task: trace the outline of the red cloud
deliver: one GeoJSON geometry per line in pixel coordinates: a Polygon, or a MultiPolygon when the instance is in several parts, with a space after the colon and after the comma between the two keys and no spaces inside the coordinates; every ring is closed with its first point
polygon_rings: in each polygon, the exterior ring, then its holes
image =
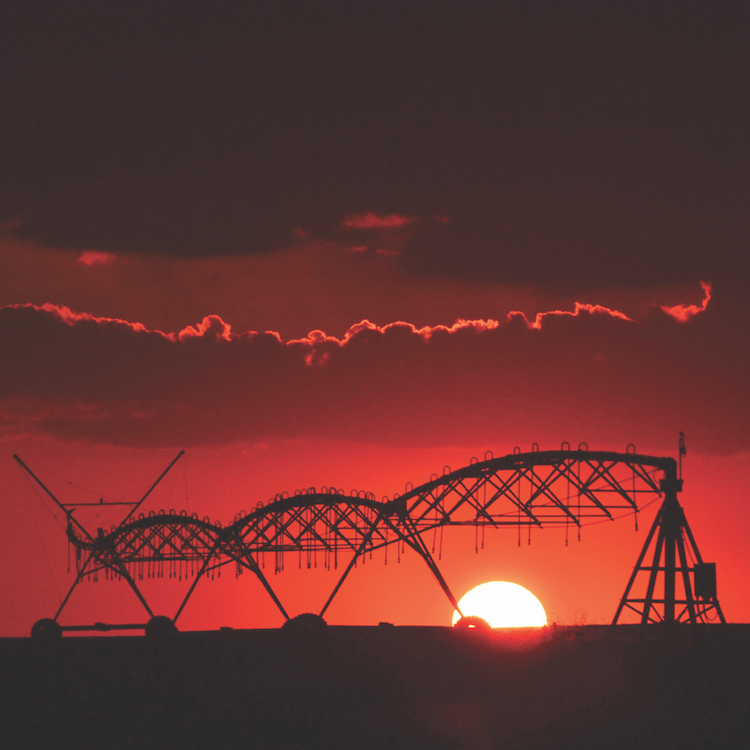
{"type": "Polygon", "coordinates": [[[210,336],[218,339],[220,338],[230,342],[232,338],[231,326],[226,323],[218,315],[212,315],[203,318],[203,320],[197,327],[189,326],[180,331],[177,338],[181,341],[191,338],[210,336]]]}
{"type": "Polygon", "coordinates": [[[87,250],[82,252],[78,259],[78,261],[88,266],[97,265],[106,265],[116,260],[116,256],[112,253],[91,250],[87,250]]]}
{"type": "Polygon", "coordinates": [[[672,439],[681,428],[718,451],[738,450],[749,445],[744,423],[750,412],[745,385],[746,359],[723,332],[732,316],[701,316],[686,326],[658,309],[639,323],[613,311],[579,304],[574,312],[557,311],[529,323],[523,315],[510,315],[506,321],[461,320],[450,326],[417,327],[404,321],[381,326],[363,320],[339,339],[316,330],[303,338],[284,342],[276,333],[234,333],[218,315],[173,335],[118,319],[100,318],[51,305],[0,307],[0,429],[7,435],[27,430],[101,443],[181,446],[288,437],[327,437],[402,445],[495,443],[509,438],[520,442],[574,440],[623,444],[647,435],[672,439]]]}
{"type": "Polygon", "coordinates": [[[347,217],[342,221],[342,226],[347,229],[394,229],[403,227],[411,224],[415,222],[417,218],[397,214],[379,215],[373,212],[362,214],[355,214],[347,217]]]}
{"type": "Polygon", "coordinates": [[[303,344],[312,348],[322,345],[336,346],[341,347],[345,345],[355,337],[365,331],[376,332],[382,334],[395,330],[405,330],[412,334],[420,337],[427,342],[433,334],[441,332],[448,333],[454,333],[463,329],[470,329],[476,331],[483,331],[495,329],[501,324],[497,321],[491,320],[475,320],[469,321],[460,319],[450,327],[442,325],[430,326],[419,328],[410,323],[399,321],[383,326],[379,326],[367,320],[364,320],[350,328],[342,338],[327,335],[325,332],[317,330],[309,333],[307,337],[290,341],[289,344],[303,344]]]}
{"type": "Polygon", "coordinates": [[[508,315],[509,320],[517,316],[521,317],[529,328],[540,330],[545,319],[550,316],[565,316],[578,317],[582,312],[593,314],[602,314],[628,321],[632,321],[629,317],[620,311],[599,305],[593,305],[585,303],[576,302],[574,311],[565,311],[557,310],[537,313],[533,323],[530,323],[525,313],[517,311],[511,311],[508,315]]]}
{"type": "Polygon", "coordinates": [[[681,322],[686,322],[692,317],[706,310],[709,302],[711,299],[712,287],[710,282],[699,281],[704,291],[704,298],[700,306],[696,305],[691,305],[687,306],[683,304],[670,307],[668,306],[662,306],[661,309],[665,312],[681,322]]]}
{"type": "MultiPolygon", "coordinates": [[[[50,313],[62,321],[71,326],[82,321],[90,321],[103,324],[113,324],[127,327],[135,331],[146,332],[146,327],[142,324],[137,322],[133,323],[117,318],[101,317],[97,317],[87,313],[76,312],[65,306],[48,303],[41,306],[29,305],[12,305],[5,309],[32,309],[41,310],[50,313]]],[[[157,333],[168,338],[172,335],[157,331],[157,333]]]]}

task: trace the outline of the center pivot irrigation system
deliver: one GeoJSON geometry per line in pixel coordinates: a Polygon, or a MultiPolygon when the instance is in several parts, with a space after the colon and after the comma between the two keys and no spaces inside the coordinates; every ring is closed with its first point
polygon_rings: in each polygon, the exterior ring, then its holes
{"type": "MultiPolygon", "coordinates": [[[[245,569],[256,575],[286,620],[291,620],[265,574],[267,563],[275,574],[284,571],[285,558],[292,555],[300,564],[344,570],[319,614],[321,619],[358,560],[382,548],[386,559],[390,548],[399,558],[407,546],[421,556],[454,608],[460,609],[432,554],[447,526],[471,526],[476,528],[477,546],[488,528],[517,527],[519,539],[534,528],[562,525],[579,533],[581,525],[633,514],[661,496],[662,502],[612,622],[616,624],[626,609],[643,623],[725,622],[716,594],[715,564],[703,561],[677,496],[683,485],[675,458],[639,455],[631,445],[625,453],[589,451],[584,443],[575,451],[565,442],[559,451],[519,451],[496,459],[490,453],[453,472],[449,467],[418,488],[407,484],[405,493],[378,501],[371,493],[342,491],[333,487],[309,488],[279,495],[247,513],[240,513],[228,527],[185,512],[137,513],[152,491],[183,455],[181,451],[138,502],[118,503],[130,507],[120,525],[91,534],[74,516],[75,508],[88,503],[62,503],[17,455],[18,464],[67,516],[67,537],[75,551],[76,578],[53,618],[37,621],[31,634],[77,630],[144,629],[148,625],[59,625],[58,620],[73,591],[83,580],[97,580],[99,575],[127,581],[153,622],[173,627],[200,581],[230,564],[239,576],[245,569]],[[136,581],[163,577],[166,570],[169,577],[194,577],[188,591],[173,618],[154,615],[136,581]]],[[[685,443],[680,439],[680,462],[685,443]]]]}

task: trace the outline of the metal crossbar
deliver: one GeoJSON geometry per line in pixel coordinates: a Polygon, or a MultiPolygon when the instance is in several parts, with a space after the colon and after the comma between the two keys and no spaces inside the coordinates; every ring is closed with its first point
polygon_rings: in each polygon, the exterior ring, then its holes
{"type": "MultiPolygon", "coordinates": [[[[66,512],[68,540],[76,550],[76,580],[57,613],[56,620],[75,587],[84,579],[95,578],[100,570],[126,580],[150,615],[151,611],[134,579],[163,576],[164,567],[196,576],[174,620],[179,616],[200,578],[233,562],[239,575],[245,568],[256,574],[284,616],[288,616],[262,571],[265,554],[274,554],[274,573],[283,571],[285,554],[296,553],[310,568],[322,552],[324,568],[338,567],[339,552],[351,555],[347,567],[321,612],[321,616],[361,556],[392,545],[407,545],[422,557],[453,606],[458,605],[422,538],[423,534],[454,526],[507,527],[577,526],[614,518],[623,513],[637,514],[642,506],[662,495],[673,504],[677,462],[672,458],[585,450],[574,450],[518,452],[499,458],[491,457],[443,474],[398,496],[377,501],[371,493],[308,489],[290,496],[285,493],[245,514],[240,514],[226,527],[192,515],[159,512],[135,517],[135,513],[183,453],[179,454],[137,503],[133,503],[124,521],[108,533],[100,529],[95,537],[73,517],[74,503],[61,503],[17,455],[16,460],[52,500],[66,512]]],[[[684,545],[673,545],[661,531],[657,537],[657,553],[650,567],[643,566],[645,547],[614,621],[625,610],[634,611],[646,621],[672,620],[686,613],[692,622],[708,609],[720,612],[717,601],[696,602],[690,591],[684,545]],[[655,598],[655,582],[660,570],[666,576],[682,573],[688,593],[682,601],[666,592],[663,598],[655,598]],[[628,598],[636,574],[645,570],[651,574],[645,598],[628,598]],[[680,553],[680,566],[659,567],[659,556],[666,545],[680,553]],[[675,614],[674,607],[685,605],[675,614]]],[[[686,523],[677,526],[685,529],[699,562],[700,557],[686,523]]],[[[653,528],[647,541],[647,547],[656,533],[653,528]]]]}

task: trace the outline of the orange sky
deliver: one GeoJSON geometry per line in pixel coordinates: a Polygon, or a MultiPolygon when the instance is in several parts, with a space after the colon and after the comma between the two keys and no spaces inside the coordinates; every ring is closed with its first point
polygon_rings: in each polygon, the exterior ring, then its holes
{"type": "MultiPolygon", "coordinates": [[[[220,449],[189,450],[186,459],[164,483],[148,506],[190,510],[229,523],[237,509],[250,507],[281,489],[337,482],[345,488],[368,488],[378,496],[403,489],[402,476],[424,481],[447,460],[454,468],[467,459],[464,450],[445,448],[441,450],[394,449],[364,444],[297,441],[272,443],[266,446],[232,445],[220,449]]],[[[509,579],[530,588],[543,602],[550,620],[564,624],[610,622],[656,510],[656,503],[642,513],[636,533],[632,516],[583,528],[580,543],[572,533],[567,547],[563,528],[533,532],[530,547],[524,534],[520,548],[514,529],[486,533],[484,550],[476,554],[473,530],[446,530],[440,568],[457,596],[484,580],[509,579]]],[[[73,579],[66,572],[67,551],[63,530],[7,458],[2,461],[9,495],[18,501],[9,511],[10,528],[3,528],[4,600],[17,603],[3,613],[3,635],[25,635],[33,620],[51,615],[73,579]]],[[[720,600],[728,621],[747,621],[748,611],[744,596],[750,571],[744,551],[744,535],[749,519],[747,510],[733,496],[733,488],[748,479],[747,452],[731,458],[691,457],[685,461],[685,490],[681,499],[705,560],[717,562],[720,600]]],[[[354,570],[326,615],[331,624],[449,624],[452,608],[420,558],[408,551],[398,565],[392,548],[386,566],[382,551],[354,570]]],[[[115,497],[172,459],[168,452],[87,452],[83,446],[73,453],[53,454],[52,449],[67,451],[76,446],[46,444],[44,454],[26,457],[46,481],[63,499],[77,494],[51,473],[87,487],[107,488],[115,497]]],[[[247,573],[237,580],[229,565],[218,580],[202,581],[180,619],[180,628],[276,627],[284,621],[256,580],[247,573]]],[[[125,585],[102,581],[79,585],[60,621],[67,624],[141,621],[144,612],[125,585]]],[[[336,571],[298,569],[293,555],[288,556],[284,573],[269,578],[290,615],[319,610],[338,579],[336,571]]],[[[154,611],[173,615],[187,587],[183,581],[144,582],[144,590],[154,611]]]]}
{"type": "MultiPolygon", "coordinates": [[[[69,581],[65,536],[11,459],[16,452],[64,493],[83,487],[116,498],[186,449],[187,460],[150,501],[150,508],[186,507],[226,523],[238,512],[285,490],[326,484],[368,490],[381,498],[479,456],[586,442],[590,448],[675,456],[680,431],[688,436],[683,503],[704,558],[718,563],[719,598],[729,621],[749,621],[746,493],[750,477],[747,208],[749,16],[745,6],[651,8],[577,1],[536,13],[534,3],[495,3],[477,8],[384,1],[290,14],[278,3],[108,8],[4,8],[0,22],[1,100],[10,104],[0,114],[0,498],[4,520],[0,527],[0,635],[25,635],[35,620],[52,615],[69,581]]],[[[629,519],[584,529],[582,541],[565,546],[561,531],[547,530],[519,548],[512,532],[496,532],[480,555],[460,531],[446,540],[441,569],[458,596],[480,581],[505,578],[529,587],[557,622],[606,622],[612,617],[657,507],[650,506],[636,534],[629,519]]],[[[408,557],[399,565],[369,562],[348,580],[327,617],[340,624],[448,624],[451,609],[420,560],[408,557]]],[[[257,583],[229,578],[200,585],[180,624],[185,628],[277,626],[280,618],[257,583]]],[[[102,581],[76,590],[63,621],[138,620],[137,601],[102,581]]],[[[333,585],[333,573],[288,570],[274,582],[291,613],[315,610],[333,585]]],[[[167,582],[151,590],[168,614],[179,590],[167,582]]]]}
{"type": "MultiPolygon", "coordinates": [[[[121,320],[105,319],[56,307],[8,306],[0,310],[0,328],[8,356],[3,358],[5,458],[1,460],[9,522],[3,527],[4,597],[15,604],[4,612],[3,633],[22,636],[38,617],[51,615],[70,583],[64,534],[44,500],[22,475],[10,454],[18,452],[63,499],[117,498],[157,472],[184,446],[188,454],[148,502],[148,509],[184,509],[228,523],[234,514],[287,489],[327,485],[369,490],[379,498],[402,490],[406,482],[421,483],[447,465],[456,469],[490,449],[498,456],[537,441],[543,450],[586,441],[591,449],[623,450],[630,441],[645,454],[674,455],[680,428],[689,434],[683,501],[704,558],[718,563],[720,599],[728,620],[745,621],[750,613],[742,595],[750,573],[744,553],[744,530],[749,520],[739,489],[748,477],[748,449],[734,411],[747,408],[728,385],[741,380],[729,352],[722,368],[716,370],[716,344],[729,315],[719,291],[697,287],[676,310],[665,292],[641,318],[583,306],[527,319],[516,314],[478,322],[418,329],[409,324],[356,326],[339,339],[318,333],[286,343],[281,336],[239,333],[218,318],[167,334],[121,320]]],[[[552,622],[609,622],[658,506],[645,509],[636,534],[631,518],[583,529],[581,543],[555,528],[533,534],[531,546],[510,530],[487,533],[485,551],[474,553],[474,532],[458,529],[446,532],[441,570],[458,596],[481,581],[503,578],[524,584],[542,600],[552,622]]],[[[382,553],[353,573],[327,614],[330,623],[447,624],[451,607],[421,560],[413,552],[384,566],[382,553]]],[[[202,582],[179,622],[183,628],[274,627],[282,619],[259,584],[246,574],[238,581],[227,567],[221,581],[202,582]]],[[[142,615],[135,597],[120,584],[102,581],[78,587],[61,622],[136,621],[142,615]]],[[[272,582],[289,614],[319,610],[337,580],[335,572],[298,570],[293,560],[272,582]]],[[[144,584],[154,611],[175,612],[185,583],[163,581],[144,584]]]]}

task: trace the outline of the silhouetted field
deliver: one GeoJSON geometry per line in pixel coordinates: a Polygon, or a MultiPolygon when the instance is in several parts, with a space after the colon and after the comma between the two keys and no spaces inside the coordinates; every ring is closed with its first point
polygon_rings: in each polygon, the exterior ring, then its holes
{"type": "Polygon", "coordinates": [[[379,627],[328,627],[316,631],[256,630],[183,633],[156,639],[139,636],[0,640],[3,733],[13,741],[4,747],[149,748],[535,748],[747,748],[750,744],[750,625],[709,625],[672,628],[630,626],[558,628],[536,633],[460,632],[449,628],[379,627]]]}

